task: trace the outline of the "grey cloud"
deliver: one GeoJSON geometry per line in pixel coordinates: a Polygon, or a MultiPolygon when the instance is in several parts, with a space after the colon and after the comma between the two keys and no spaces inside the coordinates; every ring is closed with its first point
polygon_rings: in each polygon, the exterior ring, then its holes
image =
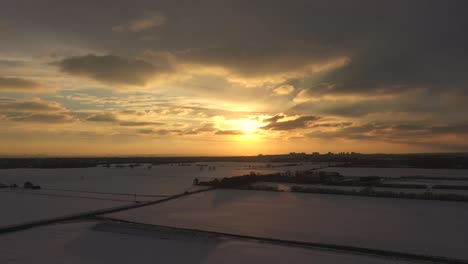
{"type": "Polygon", "coordinates": [[[343,122],[339,123],[323,123],[315,124],[309,127],[312,128],[317,128],[324,127],[329,128],[346,127],[350,126],[354,123],[350,122],[343,122]]]}
{"type": "Polygon", "coordinates": [[[290,115],[305,114],[312,112],[322,115],[330,115],[347,117],[362,118],[369,114],[382,113],[398,113],[421,114],[429,114],[436,118],[440,118],[444,116],[449,119],[466,120],[466,116],[462,113],[468,110],[468,106],[465,102],[467,97],[449,94],[445,95],[436,95],[426,92],[420,93],[404,93],[400,95],[387,98],[378,98],[366,97],[360,100],[334,99],[330,100],[326,99],[301,103],[297,104],[284,112],[290,115]]]}
{"type": "Polygon", "coordinates": [[[38,114],[32,113],[28,114],[23,114],[10,117],[9,120],[13,121],[22,122],[27,122],[48,123],[66,123],[73,122],[75,119],[71,116],[67,114],[53,113],[40,113],[38,114]]]}
{"type": "Polygon", "coordinates": [[[192,49],[175,54],[183,63],[193,63],[205,65],[226,67],[239,75],[249,77],[253,77],[301,70],[305,67],[311,64],[316,65],[324,64],[337,59],[344,57],[345,55],[325,47],[317,48],[310,47],[307,49],[299,51],[297,49],[266,47],[241,47],[192,49]]]}
{"type": "Polygon", "coordinates": [[[168,135],[174,133],[179,133],[182,131],[178,130],[173,130],[161,129],[157,130],[151,129],[141,129],[137,131],[141,134],[150,135],[156,135],[163,136],[168,135]]]}
{"type": "Polygon", "coordinates": [[[260,128],[267,130],[275,130],[284,131],[288,130],[301,129],[310,127],[311,123],[320,119],[320,117],[314,116],[301,116],[293,120],[284,121],[280,122],[271,122],[267,125],[260,128]]]}
{"type": "Polygon", "coordinates": [[[20,101],[14,100],[12,101],[0,102],[0,111],[21,111],[19,112],[26,111],[42,112],[53,111],[61,111],[65,109],[62,106],[57,103],[53,102],[49,102],[41,100],[29,101],[20,101]]]}
{"type": "Polygon", "coordinates": [[[324,131],[318,130],[307,133],[306,136],[317,138],[335,138],[358,139],[363,139],[378,140],[392,142],[400,142],[411,143],[411,140],[416,141],[420,139],[429,139],[438,135],[468,135],[468,126],[465,124],[442,125],[436,126],[429,124],[414,122],[412,123],[393,124],[379,123],[367,123],[359,125],[346,127],[331,131],[324,131]]]}
{"type": "Polygon", "coordinates": [[[0,75],[0,91],[28,91],[40,89],[42,86],[38,83],[30,80],[19,78],[13,78],[1,77],[0,75]]]}
{"type": "Polygon", "coordinates": [[[165,21],[165,17],[158,15],[155,15],[144,18],[142,18],[133,20],[126,24],[112,27],[113,32],[139,32],[144,31],[161,26],[162,26],[165,21]]]}
{"type": "Polygon", "coordinates": [[[169,65],[165,68],[161,66],[156,67],[154,65],[141,60],[128,59],[113,55],[98,56],[96,55],[84,55],[86,56],[69,57],[58,62],[61,71],[73,75],[88,77],[105,83],[131,85],[145,85],[147,82],[158,74],[165,72],[169,70],[169,65]]]}
{"type": "Polygon", "coordinates": [[[286,116],[279,114],[277,115],[276,115],[270,118],[264,119],[263,122],[272,122],[274,123],[281,119],[282,119],[286,116]]]}
{"type": "Polygon", "coordinates": [[[151,122],[133,121],[122,121],[118,123],[120,124],[118,125],[123,126],[149,126],[162,125],[165,123],[157,122],[151,122]]]}
{"type": "Polygon", "coordinates": [[[219,130],[214,134],[219,135],[242,135],[243,133],[242,131],[238,130],[219,130]]]}

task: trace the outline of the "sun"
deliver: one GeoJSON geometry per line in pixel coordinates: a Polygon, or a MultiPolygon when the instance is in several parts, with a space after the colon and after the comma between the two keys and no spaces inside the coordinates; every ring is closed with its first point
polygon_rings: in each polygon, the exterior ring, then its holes
{"type": "Polygon", "coordinates": [[[240,120],[236,120],[232,122],[232,125],[236,128],[234,129],[241,131],[245,137],[245,135],[251,135],[249,136],[255,135],[259,128],[260,127],[262,126],[262,123],[260,123],[254,120],[250,119],[244,119],[240,120]]]}
{"type": "Polygon", "coordinates": [[[257,122],[250,120],[242,120],[239,124],[241,129],[244,133],[251,134],[255,132],[258,129],[259,125],[257,122]]]}

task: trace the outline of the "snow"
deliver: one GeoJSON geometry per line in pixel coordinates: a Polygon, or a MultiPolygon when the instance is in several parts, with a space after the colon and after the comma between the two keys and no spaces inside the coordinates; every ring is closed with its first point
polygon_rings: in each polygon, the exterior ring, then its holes
{"type": "Polygon", "coordinates": [[[390,177],[413,176],[442,177],[464,177],[468,178],[468,169],[432,169],[410,168],[369,168],[347,167],[329,167],[320,170],[325,171],[329,171],[338,172],[345,176],[373,176],[390,177]]]}
{"type": "MultiPolygon", "coordinates": [[[[273,245],[251,241],[231,240],[203,241],[195,239],[187,240],[172,239],[135,235],[97,231],[93,229],[95,222],[78,222],[76,223],[60,224],[28,230],[12,234],[3,235],[0,241],[0,263],[45,263],[49,264],[62,263],[111,263],[115,264],[126,263],[176,263],[207,264],[224,263],[228,264],[247,263],[288,263],[293,264],[310,263],[333,264],[386,264],[395,263],[395,260],[367,256],[347,254],[343,253],[273,245]]],[[[399,260],[398,263],[407,263],[399,260]]]]}
{"type": "MultiPolygon", "coordinates": [[[[206,163],[194,163],[189,166],[169,165],[171,164],[152,166],[151,170],[148,170],[146,165],[133,168],[109,168],[101,167],[66,169],[14,169],[0,170],[0,182],[11,184],[15,183],[21,186],[26,181],[30,181],[47,189],[58,189],[73,190],[93,192],[102,192],[133,195],[172,195],[180,193],[192,187],[193,180],[197,178],[201,179],[206,178],[218,178],[236,176],[247,174],[252,171],[260,173],[268,173],[300,170],[304,170],[320,166],[319,164],[311,163],[304,163],[303,165],[295,166],[267,168],[267,163],[225,162],[208,162],[206,163]],[[216,170],[210,171],[205,167],[202,171],[198,165],[205,164],[209,166],[215,166],[216,170]]],[[[274,166],[283,165],[275,162],[274,166]]]]}
{"type": "Polygon", "coordinates": [[[430,255],[436,255],[467,259],[468,234],[468,203],[377,198],[316,194],[306,194],[279,192],[227,190],[217,190],[211,192],[203,193],[157,205],[115,213],[111,217],[137,222],[223,232],[302,241],[319,242],[365,247],[430,255]]]}
{"type": "Polygon", "coordinates": [[[41,190],[30,191],[32,193],[3,190],[0,193],[0,207],[2,210],[0,220],[0,227],[3,227],[47,219],[101,209],[113,207],[130,203],[128,202],[124,202],[105,200],[101,200],[85,198],[63,197],[47,195],[47,193],[41,193],[41,190]]]}

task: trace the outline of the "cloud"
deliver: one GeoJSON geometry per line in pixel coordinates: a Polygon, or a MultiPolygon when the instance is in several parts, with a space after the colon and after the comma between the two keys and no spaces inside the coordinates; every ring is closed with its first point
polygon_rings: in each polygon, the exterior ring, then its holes
{"type": "Polygon", "coordinates": [[[219,130],[214,133],[217,135],[240,135],[244,134],[243,131],[239,130],[219,130]]]}
{"type": "Polygon", "coordinates": [[[9,117],[8,119],[12,121],[21,122],[27,122],[48,123],[67,123],[75,121],[75,118],[67,114],[59,113],[29,113],[27,114],[23,114],[9,117]]]}
{"type": "Polygon", "coordinates": [[[215,123],[202,123],[200,127],[191,129],[187,131],[184,132],[184,134],[189,135],[197,135],[203,133],[209,132],[213,132],[218,131],[218,125],[215,123]]]}
{"type": "Polygon", "coordinates": [[[86,55],[67,58],[62,60],[57,63],[59,66],[61,71],[73,75],[87,77],[101,82],[110,84],[133,85],[144,85],[157,75],[169,71],[170,67],[167,65],[164,66],[160,65],[157,67],[151,64],[141,60],[129,59],[124,58],[114,55],[106,55],[102,56],[92,55],[86,55]]]}
{"type": "Polygon", "coordinates": [[[156,126],[160,126],[165,124],[161,122],[145,121],[123,120],[120,117],[114,113],[110,112],[105,112],[107,113],[101,113],[95,114],[85,119],[86,121],[97,122],[110,123],[114,123],[117,125],[124,127],[135,127],[156,126]]]}
{"type": "Polygon", "coordinates": [[[295,90],[294,86],[285,84],[287,85],[282,85],[277,87],[274,89],[273,90],[274,93],[278,95],[286,95],[290,94],[295,90]]]}
{"type": "Polygon", "coordinates": [[[1,77],[0,75],[0,91],[32,91],[40,89],[44,87],[40,84],[36,82],[30,80],[19,78],[13,78],[1,77]]]}
{"type": "Polygon", "coordinates": [[[118,125],[123,126],[128,126],[132,127],[137,126],[147,126],[162,125],[165,123],[158,122],[154,122],[136,121],[122,121],[118,123],[120,124],[118,125]]]}
{"type": "Polygon", "coordinates": [[[334,128],[347,127],[352,125],[354,123],[350,122],[342,122],[338,123],[321,123],[315,124],[309,127],[312,128],[334,128]]]}
{"type": "Polygon", "coordinates": [[[169,135],[174,133],[178,133],[182,132],[179,130],[175,130],[161,129],[157,130],[151,129],[141,129],[137,131],[141,134],[148,135],[155,135],[164,136],[169,135]]]}
{"type": "Polygon", "coordinates": [[[0,101],[0,111],[21,111],[19,112],[25,111],[44,112],[61,111],[66,110],[61,105],[55,102],[50,102],[39,99],[34,100],[25,101],[13,100],[9,100],[4,102],[0,101]]]}
{"type": "Polygon", "coordinates": [[[88,121],[97,122],[115,122],[119,121],[118,117],[114,114],[110,113],[103,113],[101,114],[97,114],[87,118],[86,120],[88,121]]]}
{"type": "MultiPolygon", "coordinates": [[[[200,73],[207,73],[224,76],[231,82],[238,83],[252,87],[267,84],[279,84],[291,79],[324,73],[339,68],[343,67],[350,63],[350,59],[344,54],[325,48],[310,48],[299,51],[291,49],[286,49],[258,47],[240,47],[238,48],[217,48],[191,49],[181,52],[175,54],[180,64],[187,65],[190,70],[200,73]]],[[[277,91],[284,93],[290,90],[290,87],[284,87],[277,91]]]]}
{"type": "Polygon", "coordinates": [[[165,22],[166,21],[165,17],[157,15],[149,17],[135,20],[134,20],[124,25],[119,25],[112,28],[112,31],[121,33],[122,32],[139,32],[144,31],[162,26],[165,22]]]}
{"type": "Polygon", "coordinates": [[[281,119],[285,118],[285,115],[279,114],[277,115],[276,115],[270,118],[264,119],[263,122],[270,122],[274,123],[281,119]]]}
{"type": "Polygon", "coordinates": [[[335,138],[357,140],[372,140],[384,142],[407,144],[424,144],[437,146],[443,144],[450,145],[454,145],[456,141],[460,141],[464,137],[468,136],[468,126],[465,124],[442,125],[434,126],[430,124],[418,123],[402,123],[398,124],[376,123],[364,123],[353,126],[348,126],[329,131],[318,130],[306,133],[306,136],[314,138],[329,139],[335,138]]]}
{"type": "Polygon", "coordinates": [[[320,119],[320,117],[314,116],[301,116],[297,118],[292,120],[282,121],[277,122],[279,121],[274,120],[267,125],[259,128],[269,130],[285,131],[298,129],[302,129],[310,127],[311,123],[320,119]]]}

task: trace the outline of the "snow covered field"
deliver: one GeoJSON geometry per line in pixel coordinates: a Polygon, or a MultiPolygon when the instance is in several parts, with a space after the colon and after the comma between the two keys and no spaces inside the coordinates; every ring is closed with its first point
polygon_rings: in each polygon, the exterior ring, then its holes
{"type": "Polygon", "coordinates": [[[179,199],[162,204],[111,214],[111,217],[142,223],[155,224],[197,229],[284,239],[339,244],[432,255],[436,255],[467,259],[468,234],[468,207],[467,203],[358,197],[350,196],[326,195],[230,190],[217,190],[179,199]]]}
{"type": "MultiPolygon", "coordinates": [[[[30,181],[47,189],[59,189],[126,194],[153,195],[171,195],[180,193],[192,187],[193,180],[196,178],[218,178],[243,175],[251,172],[266,173],[301,170],[304,170],[320,166],[311,162],[296,166],[266,168],[268,164],[260,163],[226,162],[212,162],[210,163],[194,163],[189,166],[167,165],[160,165],[152,166],[149,171],[147,165],[133,168],[108,168],[102,167],[67,169],[16,169],[0,170],[0,182],[11,184],[15,183],[21,185],[26,181],[30,181]],[[202,171],[198,165],[202,164],[217,168],[214,170],[210,170],[205,166],[202,171]]],[[[276,163],[275,166],[282,165],[276,163]]]]}
{"type": "Polygon", "coordinates": [[[8,190],[2,190],[0,193],[0,206],[1,210],[0,227],[4,227],[14,225],[68,215],[81,213],[93,210],[108,208],[126,204],[129,202],[124,202],[105,200],[100,200],[85,198],[62,197],[46,195],[12,191],[8,190]]]}
{"type": "MultiPolygon", "coordinates": [[[[86,263],[107,263],[118,264],[137,263],[141,264],[152,263],[174,263],[213,264],[224,263],[228,264],[249,263],[281,263],[300,264],[304,263],[337,264],[394,264],[395,260],[325,251],[265,244],[251,241],[229,240],[210,240],[166,238],[160,238],[156,236],[136,235],[97,231],[93,229],[95,222],[80,222],[55,225],[33,229],[2,236],[0,240],[0,263],[35,263],[39,264],[86,263]]],[[[409,263],[399,261],[397,263],[409,263]]]]}
{"type": "Polygon", "coordinates": [[[390,177],[413,176],[440,177],[464,177],[468,178],[468,170],[464,169],[457,170],[453,169],[431,169],[409,168],[368,168],[346,167],[329,167],[320,170],[326,171],[330,171],[337,172],[345,176],[371,176],[390,177]]]}

